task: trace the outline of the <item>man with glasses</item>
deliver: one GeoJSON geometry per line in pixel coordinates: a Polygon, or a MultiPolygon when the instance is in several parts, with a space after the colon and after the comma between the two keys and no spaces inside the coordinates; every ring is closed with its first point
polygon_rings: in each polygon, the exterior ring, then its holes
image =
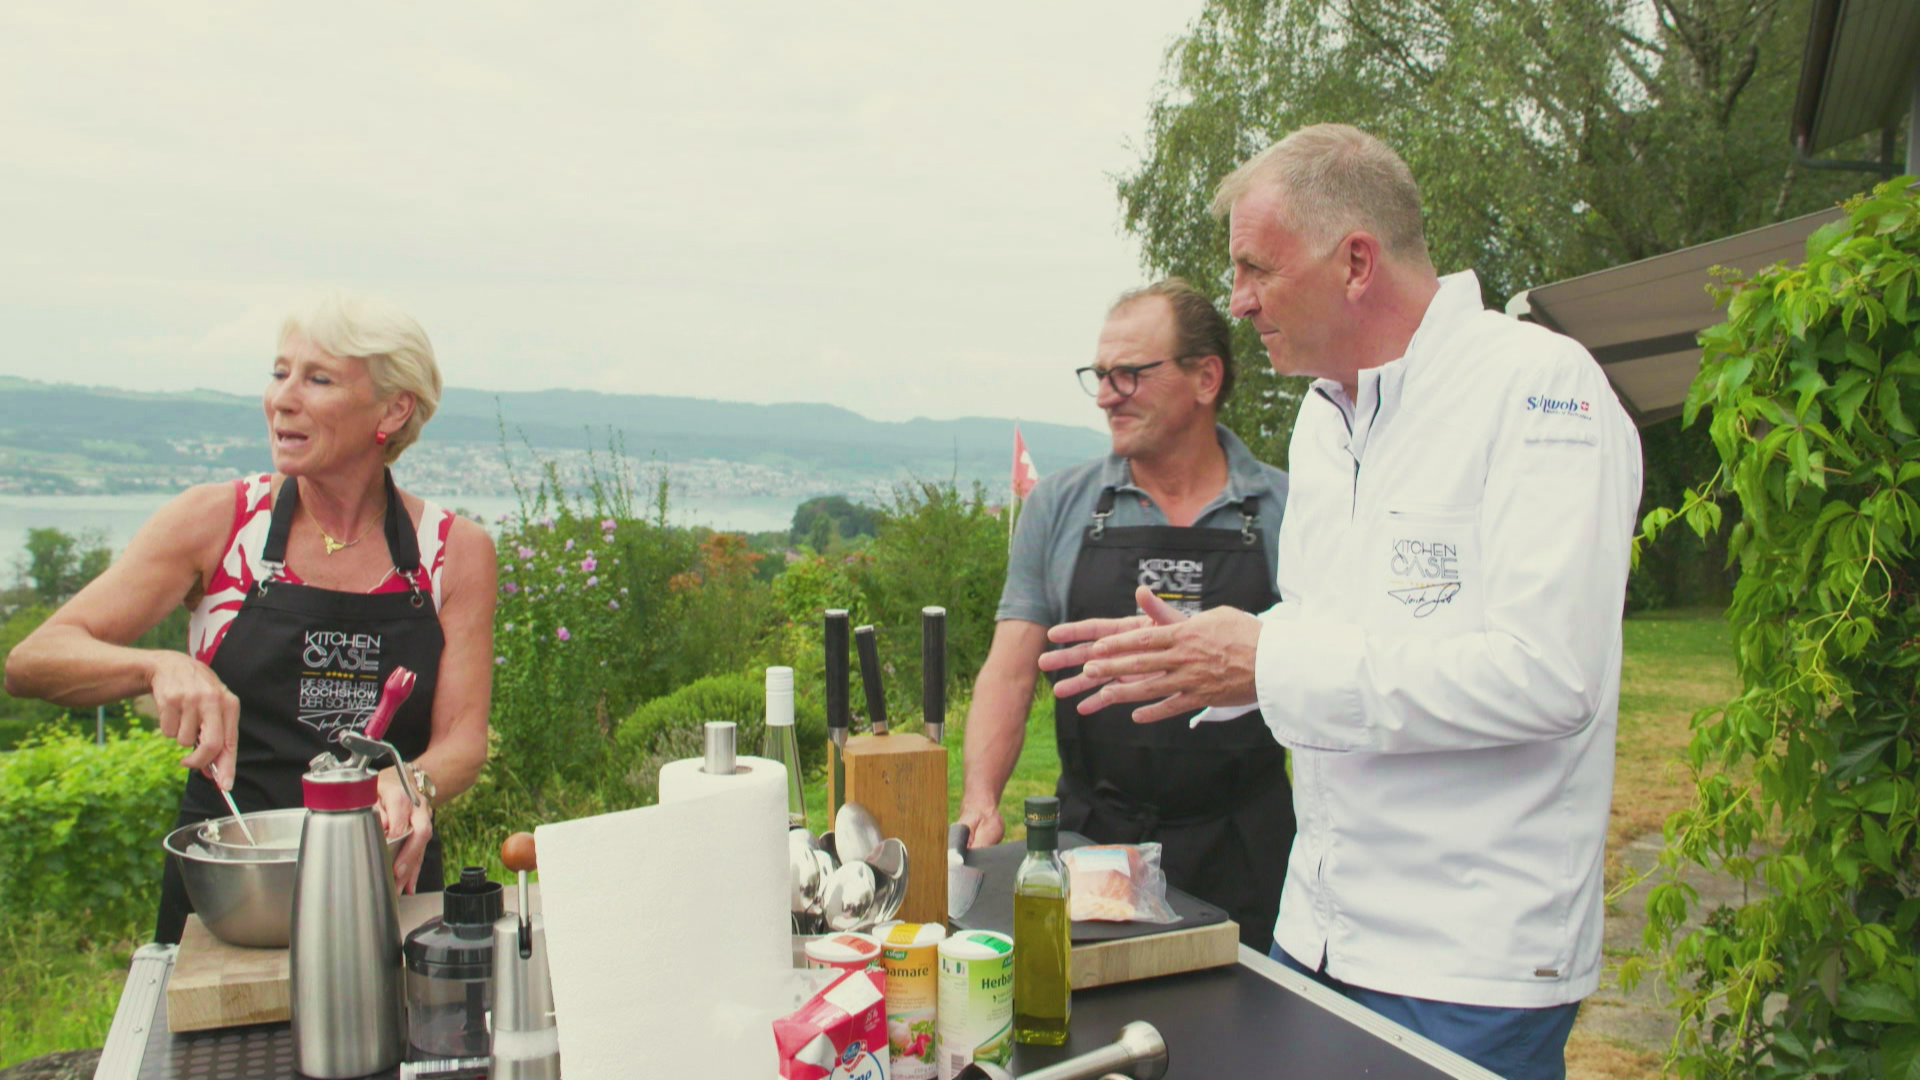
{"type": "MultiPolygon", "coordinates": [[[[1258,612],[1276,603],[1274,555],[1288,489],[1287,474],[1260,461],[1215,418],[1235,383],[1229,325],[1208,299],[1177,278],[1125,294],[1110,310],[1091,364],[1076,373],[1107,417],[1112,454],[1052,474],[1033,489],[1018,523],[991,651],[978,677],[967,723],[962,821],[971,827],[974,847],[998,842],[1004,833],[998,805],[1021,748],[1049,627],[1073,621],[1138,614],[1137,588],[1154,611],[1195,613],[1224,604],[1258,612]]],[[[1250,947],[1268,949],[1295,824],[1284,754],[1257,713],[1191,731],[1186,724],[1134,725],[1126,707],[1080,715],[1075,697],[1055,702],[1063,826],[1101,843],[1160,843],[1168,882],[1229,912],[1250,947]]]]}
{"type": "Polygon", "coordinates": [[[1291,433],[1292,509],[1279,545],[1281,605],[1215,607],[1190,620],[1165,612],[1053,628],[1043,667],[1077,672],[1055,686],[1090,710],[1120,709],[1147,727],[1209,721],[1257,708],[1291,754],[1301,822],[1275,936],[1274,959],[1511,1080],[1563,1080],[1565,1045],[1581,999],[1597,989],[1603,964],[1605,865],[1622,656],[1622,607],[1641,486],[1638,434],[1598,364],[1576,341],[1487,309],[1471,270],[1439,277],[1427,251],[1419,190],[1406,163],[1381,141],[1347,125],[1321,124],[1291,134],[1222,180],[1213,207],[1228,218],[1234,311],[1259,333],[1276,372],[1313,377],[1291,433]]]}

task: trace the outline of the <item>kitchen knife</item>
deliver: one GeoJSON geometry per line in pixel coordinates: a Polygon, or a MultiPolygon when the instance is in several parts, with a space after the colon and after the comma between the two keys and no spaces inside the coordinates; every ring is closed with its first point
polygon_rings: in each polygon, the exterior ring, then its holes
{"type": "Polygon", "coordinates": [[[824,614],[824,654],[826,721],[833,750],[829,763],[829,814],[844,801],[844,754],[850,722],[849,703],[849,612],[843,609],[827,609],[824,614]]]}
{"type": "Polygon", "coordinates": [[[978,896],[984,876],[983,870],[965,865],[965,853],[970,837],[970,827],[962,822],[949,825],[948,842],[948,918],[955,919],[962,917],[970,910],[978,896]]]}
{"type": "Polygon", "coordinates": [[[865,625],[854,629],[854,637],[859,656],[862,677],[872,734],[876,736],[884,736],[888,734],[887,712],[877,647],[877,631],[873,625],[865,625]]]}
{"type": "Polygon", "coordinates": [[[923,721],[927,738],[936,744],[943,744],[946,713],[946,611],[943,607],[929,606],[922,609],[922,625],[923,721]]]}

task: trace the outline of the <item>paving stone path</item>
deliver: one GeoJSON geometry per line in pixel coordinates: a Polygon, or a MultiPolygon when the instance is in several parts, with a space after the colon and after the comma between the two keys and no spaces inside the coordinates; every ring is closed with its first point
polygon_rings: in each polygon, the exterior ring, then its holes
{"type": "MultiPolygon", "coordinates": [[[[1678,1024],[1664,982],[1652,973],[1629,993],[1618,986],[1617,965],[1632,953],[1644,951],[1645,910],[1648,894],[1665,876],[1656,874],[1622,896],[1607,912],[1604,942],[1607,969],[1600,990],[1588,999],[1577,1021],[1576,1030],[1663,1055],[1670,1046],[1678,1024]]],[[[1699,903],[1694,906],[1688,928],[1700,926],[1699,918],[1723,904],[1738,905],[1749,901],[1746,886],[1731,875],[1695,866],[1688,869],[1684,879],[1699,891],[1699,903]]],[[[1660,833],[1649,833],[1628,845],[1621,858],[1630,873],[1637,875],[1656,869],[1663,842],[1660,833]]]]}

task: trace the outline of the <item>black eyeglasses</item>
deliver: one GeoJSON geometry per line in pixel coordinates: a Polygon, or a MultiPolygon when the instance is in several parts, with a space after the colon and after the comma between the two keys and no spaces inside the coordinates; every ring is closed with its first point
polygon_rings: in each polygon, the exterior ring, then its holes
{"type": "Polygon", "coordinates": [[[1091,366],[1077,368],[1076,374],[1083,389],[1089,396],[1098,396],[1101,382],[1105,380],[1110,382],[1115,392],[1123,398],[1131,397],[1137,390],[1140,374],[1170,361],[1158,361],[1143,365],[1116,365],[1104,370],[1091,366]]]}

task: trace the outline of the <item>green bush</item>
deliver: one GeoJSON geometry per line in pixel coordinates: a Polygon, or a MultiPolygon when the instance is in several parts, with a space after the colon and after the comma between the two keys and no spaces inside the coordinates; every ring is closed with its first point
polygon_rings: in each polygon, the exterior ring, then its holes
{"type": "Polygon", "coordinates": [[[1914,714],[1920,691],[1920,325],[1920,201],[1909,175],[1847,203],[1847,217],[1811,234],[1804,265],[1770,267],[1724,290],[1728,321],[1701,333],[1705,361],[1685,404],[1688,423],[1706,413],[1723,468],[1678,510],[1658,509],[1646,517],[1650,534],[1680,519],[1704,537],[1720,525],[1721,498],[1737,499],[1743,519],[1729,530],[1728,547],[1741,572],[1729,613],[1743,688],[1738,699],[1695,716],[1689,758],[1697,780],[1696,804],[1667,822],[1666,879],[1649,894],[1647,942],[1667,950],[1661,965],[1680,1019],[1673,1070],[1689,1077],[1920,1076],[1920,730],[1914,714]],[[1750,887],[1742,903],[1701,913],[1699,895],[1681,874],[1687,864],[1724,867],[1750,887]]]}
{"type": "MultiPolygon", "coordinates": [[[[702,678],[663,697],[642,705],[620,726],[616,737],[637,768],[645,768],[656,758],[672,759],[697,754],[702,746],[702,724],[712,721],[731,721],[737,725],[737,744],[741,755],[761,755],[764,751],[764,676],[729,674],[702,678]]],[[[804,772],[824,764],[826,732],[824,713],[815,703],[796,698],[796,730],[804,772]]]]}
{"type": "Polygon", "coordinates": [[[0,918],[23,918],[42,911],[111,932],[150,922],[157,904],[163,856],[161,842],[175,816],[184,776],[178,763],[181,747],[149,729],[111,737],[101,747],[73,732],[53,730],[21,749],[0,756],[0,918]]]}

